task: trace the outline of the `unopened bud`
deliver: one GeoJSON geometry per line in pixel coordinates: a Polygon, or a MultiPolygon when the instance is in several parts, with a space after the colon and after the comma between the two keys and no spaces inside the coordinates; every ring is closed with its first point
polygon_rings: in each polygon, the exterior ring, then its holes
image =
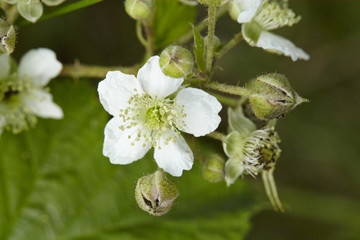
{"type": "Polygon", "coordinates": [[[160,61],[160,66],[164,74],[174,78],[178,78],[185,77],[190,73],[192,72],[194,66],[194,62],[192,54],[186,49],[182,47],[178,46],[169,46],[161,53],[159,63],[160,61]]]}
{"type": "Polygon", "coordinates": [[[145,176],[139,179],[137,183],[135,191],[135,195],[136,201],[139,207],[143,210],[154,216],[161,216],[167,213],[172,207],[176,198],[178,197],[178,190],[175,184],[168,179],[165,174],[162,170],[157,170],[155,173],[145,176]]]}
{"type": "Polygon", "coordinates": [[[225,162],[223,158],[219,155],[217,154],[213,154],[208,160],[208,162],[204,165],[203,172],[203,176],[207,181],[212,182],[219,182],[223,180],[224,180],[224,168],[225,162]]]}
{"type": "Polygon", "coordinates": [[[125,3],[125,9],[128,15],[134,19],[137,20],[144,20],[150,17],[152,13],[154,8],[154,4],[153,0],[126,0],[125,3]]]}
{"type": "Polygon", "coordinates": [[[2,19],[0,19],[0,55],[6,53],[10,55],[13,51],[15,46],[16,38],[16,34],[13,26],[12,26],[2,19]]]}
{"type": "Polygon", "coordinates": [[[284,75],[275,73],[273,74],[268,74],[260,76],[253,80],[249,82],[246,86],[251,92],[249,96],[249,100],[251,108],[257,118],[268,121],[269,120],[276,119],[282,117],[287,113],[298,105],[304,102],[308,102],[308,100],[300,97],[290,85],[287,79],[284,75]]]}

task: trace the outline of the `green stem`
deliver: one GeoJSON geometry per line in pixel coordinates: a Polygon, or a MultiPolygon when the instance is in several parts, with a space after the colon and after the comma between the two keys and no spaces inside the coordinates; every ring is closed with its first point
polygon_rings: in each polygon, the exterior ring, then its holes
{"type": "Polygon", "coordinates": [[[106,75],[108,71],[116,71],[116,70],[129,74],[136,74],[137,71],[139,67],[140,66],[136,65],[129,67],[124,67],[120,66],[112,67],[97,66],[83,65],[78,62],[74,62],[76,63],[72,65],[66,65],[64,66],[62,71],[59,76],[65,76],[75,78],[75,79],[80,78],[104,78],[106,75]]]}
{"type": "Polygon", "coordinates": [[[237,34],[236,34],[233,39],[232,39],[222,47],[222,48],[216,55],[216,59],[220,59],[224,55],[230,50],[234,47],[241,41],[243,40],[243,37],[241,32],[237,34]]]}
{"type": "Polygon", "coordinates": [[[146,48],[145,60],[146,60],[152,56],[153,54],[154,56],[154,41],[151,27],[149,25],[147,22],[143,22],[144,29],[146,34],[146,39],[148,44],[146,48]]]}
{"type": "Polygon", "coordinates": [[[213,55],[214,51],[214,36],[215,32],[216,14],[216,5],[210,4],[208,7],[208,34],[206,56],[206,68],[207,72],[210,72],[212,68],[213,55]]]}
{"type": "Polygon", "coordinates": [[[229,85],[216,82],[211,82],[203,85],[205,88],[212,89],[217,91],[234,95],[239,96],[248,96],[250,95],[250,91],[249,90],[242,87],[234,86],[229,85]]]}
{"type": "Polygon", "coordinates": [[[148,43],[145,39],[142,33],[142,23],[141,21],[137,21],[136,26],[136,34],[138,39],[142,45],[146,48],[148,47],[148,43]]]}
{"type": "Polygon", "coordinates": [[[239,99],[237,99],[230,97],[215,93],[211,93],[211,95],[217,98],[217,100],[223,104],[230,106],[236,107],[238,105],[239,101],[239,99]]]}
{"type": "MultiPolygon", "coordinates": [[[[174,44],[180,44],[178,45],[184,44],[191,40],[193,37],[193,31],[191,28],[187,33],[180,37],[174,44]]],[[[208,22],[208,18],[207,18],[203,20],[198,24],[196,25],[196,29],[200,32],[206,29],[208,22]]],[[[222,6],[224,7],[220,7],[216,13],[216,19],[220,18],[221,17],[227,13],[227,6],[222,6]]]]}
{"type": "Polygon", "coordinates": [[[216,132],[212,132],[206,135],[208,137],[212,138],[216,140],[223,141],[226,136],[222,133],[218,132],[214,131],[216,132]]]}

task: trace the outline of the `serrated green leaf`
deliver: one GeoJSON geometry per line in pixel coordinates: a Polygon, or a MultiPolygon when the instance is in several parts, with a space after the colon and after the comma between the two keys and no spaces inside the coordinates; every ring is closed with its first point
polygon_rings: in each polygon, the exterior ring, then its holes
{"type": "Polygon", "coordinates": [[[54,96],[54,100],[63,108],[65,116],[64,120],[55,120],[39,119],[36,128],[15,136],[5,131],[0,139],[0,240],[53,240],[85,239],[90,240],[143,239],[242,239],[249,228],[249,219],[257,210],[256,203],[249,193],[243,182],[239,181],[230,188],[225,188],[225,183],[211,184],[202,179],[200,164],[196,162],[194,168],[175,180],[181,194],[171,212],[162,217],[153,217],[142,211],[135,205],[134,190],[137,178],[154,171],[157,167],[150,153],[143,159],[129,165],[112,165],[107,158],[102,156],[103,131],[109,117],[100,104],[95,87],[84,80],[77,82],[69,80],[55,80],[50,89],[54,96]]]}
{"type": "Polygon", "coordinates": [[[202,37],[197,29],[193,25],[194,43],[194,52],[197,65],[198,69],[203,72],[204,71],[206,70],[205,61],[205,46],[203,37],[202,37]]]}
{"type": "Polygon", "coordinates": [[[195,23],[196,11],[196,7],[183,4],[176,0],[156,0],[156,7],[155,14],[153,19],[152,24],[154,39],[155,48],[159,49],[170,44],[176,40],[182,35],[190,30],[190,24],[195,23]]]}

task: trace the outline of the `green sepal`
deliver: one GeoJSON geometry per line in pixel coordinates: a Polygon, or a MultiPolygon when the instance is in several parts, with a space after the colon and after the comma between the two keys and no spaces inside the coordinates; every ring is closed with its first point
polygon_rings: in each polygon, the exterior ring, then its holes
{"type": "Polygon", "coordinates": [[[200,71],[203,72],[206,70],[205,61],[205,44],[204,39],[200,34],[198,30],[197,30],[195,26],[191,26],[193,27],[194,41],[194,53],[196,61],[197,66],[200,71]]]}
{"type": "Polygon", "coordinates": [[[241,159],[237,157],[233,157],[228,160],[225,165],[225,181],[227,185],[228,186],[229,186],[235,182],[243,173],[245,169],[245,168],[242,163],[242,161],[241,159]]]}
{"type": "Polygon", "coordinates": [[[248,118],[244,115],[242,105],[239,105],[236,109],[228,108],[228,112],[229,126],[232,131],[236,131],[238,132],[243,136],[244,136],[255,130],[256,130],[256,125],[248,118]]]}

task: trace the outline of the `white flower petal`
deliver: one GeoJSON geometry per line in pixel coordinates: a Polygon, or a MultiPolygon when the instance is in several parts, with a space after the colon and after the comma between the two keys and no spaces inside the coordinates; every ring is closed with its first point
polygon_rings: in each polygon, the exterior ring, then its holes
{"type": "Polygon", "coordinates": [[[45,48],[37,48],[39,49],[34,49],[27,52],[22,58],[19,65],[18,72],[20,78],[25,77],[29,78],[35,83],[37,83],[43,86],[47,85],[50,80],[55,77],[59,74],[62,68],[62,64],[56,59],[56,55],[52,50],[45,48]]]}
{"type": "Polygon", "coordinates": [[[234,0],[233,2],[233,6],[239,14],[237,18],[238,23],[243,23],[250,22],[263,2],[263,0],[234,0]]]}
{"type": "Polygon", "coordinates": [[[107,73],[107,74],[105,79],[98,84],[98,90],[100,101],[107,112],[114,116],[118,116],[120,112],[120,109],[125,109],[129,105],[128,102],[129,98],[136,93],[142,94],[143,91],[138,80],[132,75],[125,74],[119,71],[111,71],[107,73]]]}
{"type": "Polygon", "coordinates": [[[281,53],[287,56],[291,57],[292,60],[295,61],[299,59],[309,60],[309,55],[301,49],[297,47],[290,41],[282,37],[272,33],[265,31],[263,31],[260,35],[260,36],[257,42],[256,46],[261,48],[279,53],[281,53]]]}
{"type": "Polygon", "coordinates": [[[10,71],[10,57],[6,54],[4,54],[0,56],[0,79],[4,78],[8,76],[10,71]]]}
{"type": "Polygon", "coordinates": [[[165,75],[162,71],[159,64],[159,56],[154,56],[149,59],[139,71],[137,77],[141,84],[145,92],[146,92],[152,97],[165,97],[176,91],[182,83],[184,79],[182,78],[173,78],[165,75]]]}
{"type": "Polygon", "coordinates": [[[29,91],[25,93],[19,95],[26,106],[29,107],[32,112],[36,115],[43,118],[48,118],[59,119],[63,118],[63,112],[61,108],[56,104],[53,102],[51,94],[44,90],[37,90],[33,91],[29,91]]]}
{"type": "Polygon", "coordinates": [[[175,142],[171,140],[168,144],[164,144],[167,137],[171,136],[172,133],[167,133],[160,138],[158,145],[161,148],[156,147],[154,153],[154,158],[160,168],[172,175],[178,177],[182,175],[183,170],[189,170],[192,168],[194,157],[193,159],[193,154],[190,148],[187,144],[182,136],[178,137],[175,142]]]}
{"type": "Polygon", "coordinates": [[[145,142],[145,138],[140,138],[140,141],[134,141],[134,139],[137,135],[137,130],[146,131],[138,127],[127,128],[123,131],[118,128],[123,124],[121,119],[117,117],[113,117],[107,124],[104,131],[105,136],[104,140],[103,151],[103,155],[109,158],[111,163],[116,164],[128,164],[133,162],[144,157],[144,156],[148,151],[150,149],[151,145],[149,141],[145,142]],[[135,145],[130,145],[133,141],[135,145]],[[128,139],[129,134],[132,138],[128,139]],[[145,147],[142,145],[145,144],[145,147]]]}
{"type": "Polygon", "coordinates": [[[216,98],[205,92],[199,89],[193,88],[185,88],[178,93],[175,99],[176,103],[180,106],[184,105],[184,112],[187,116],[178,120],[184,121],[186,125],[182,130],[187,133],[192,134],[197,137],[202,136],[214,131],[218,126],[221,120],[220,116],[218,114],[222,107],[216,98]]]}

